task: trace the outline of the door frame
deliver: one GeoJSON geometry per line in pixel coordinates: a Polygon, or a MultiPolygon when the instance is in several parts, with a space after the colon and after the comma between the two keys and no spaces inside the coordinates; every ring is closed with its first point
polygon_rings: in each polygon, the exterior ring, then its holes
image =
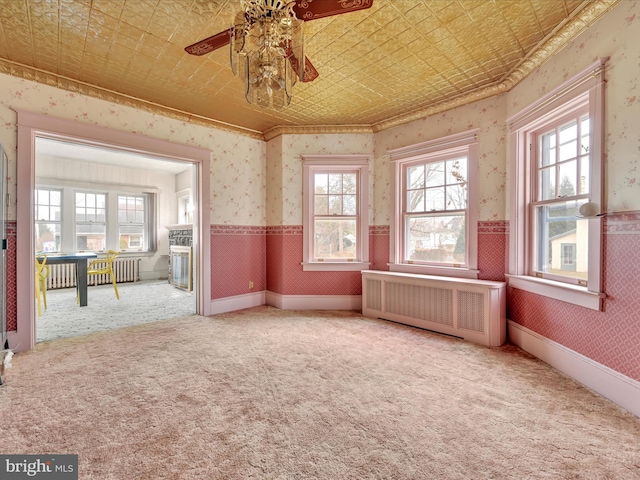
{"type": "Polygon", "coordinates": [[[34,199],[35,179],[35,137],[45,137],[148,155],[164,160],[187,162],[195,165],[197,178],[196,184],[197,220],[193,227],[193,235],[198,247],[194,251],[195,274],[198,281],[197,290],[196,313],[205,316],[210,315],[211,305],[210,238],[210,151],[202,148],[185,145],[142,135],[16,109],[18,130],[17,155],[17,249],[16,253],[17,317],[17,330],[9,336],[10,345],[16,352],[30,350],[36,344],[35,317],[34,199]]]}

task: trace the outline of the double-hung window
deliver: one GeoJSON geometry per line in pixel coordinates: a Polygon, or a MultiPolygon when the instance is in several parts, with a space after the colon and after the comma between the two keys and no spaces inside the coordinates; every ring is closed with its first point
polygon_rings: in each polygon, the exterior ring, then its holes
{"type": "Polygon", "coordinates": [[[475,179],[477,165],[476,130],[395,150],[389,152],[392,162],[395,189],[394,200],[390,269],[394,271],[437,274],[471,278],[477,278],[477,197],[475,179]]]}
{"type": "Polygon", "coordinates": [[[118,195],[118,221],[119,247],[121,251],[142,251],[147,249],[145,234],[148,231],[146,209],[147,199],[145,195],[118,195]]]}
{"type": "Polygon", "coordinates": [[[59,252],[61,248],[62,210],[62,192],[57,189],[51,189],[39,188],[35,190],[35,222],[36,232],[35,247],[37,252],[59,252]]]}
{"type": "Polygon", "coordinates": [[[588,279],[588,236],[589,220],[578,216],[580,207],[589,201],[590,157],[590,122],[587,105],[564,117],[551,123],[531,133],[530,141],[532,178],[533,187],[531,200],[530,229],[532,236],[530,255],[532,256],[530,273],[539,278],[547,278],[558,281],[586,286],[588,279]]]}
{"type": "Polygon", "coordinates": [[[107,223],[106,200],[106,194],[102,193],[84,192],[75,192],[76,238],[76,248],[80,251],[88,250],[93,251],[104,251],[106,242],[106,227],[107,223]]]}
{"type": "Polygon", "coordinates": [[[368,267],[368,157],[361,155],[327,156],[305,155],[303,168],[304,174],[304,189],[303,229],[304,235],[303,270],[361,270],[368,267]]]}
{"type": "Polygon", "coordinates": [[[524,110],[508,120],[510,128],[511,188],[509,283],[516,288],[598,310],[603,299],[601,270],[602,218],[596,214],[603,206],[603,147],[604,115],[603,100],[604,64],[607,59],[602,59],[524,110]]]}

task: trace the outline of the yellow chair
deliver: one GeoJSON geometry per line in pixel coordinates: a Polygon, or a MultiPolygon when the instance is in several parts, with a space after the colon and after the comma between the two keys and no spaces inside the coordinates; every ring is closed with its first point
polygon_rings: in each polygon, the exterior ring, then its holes
{"type": "Polygon", "coordinates": [[[96,259],[89,263],[87,270],[87,276],[94,275],[103,275],[108,274],[110,275],[117,299],[119,299],[119,295],[113,270],[113,262],[119,254],[119,252],[112,250],[108,250],[106,259],[96,259]]]}
{"type": "Polygon", "coordinates": [[[46,280],[49,274],[49,267],[46,263],[47,259],[46,255],[36,255],[35,270],[35,279],[36,295],[38,310],[38,316],[41,316],[42,311],[40,293],[42,293],[45,309],[47,308],[46,289],[46,280]]]}

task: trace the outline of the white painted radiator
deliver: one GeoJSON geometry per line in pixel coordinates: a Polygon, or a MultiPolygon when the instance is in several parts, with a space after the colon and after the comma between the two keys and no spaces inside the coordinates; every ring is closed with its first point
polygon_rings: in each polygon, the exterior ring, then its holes
{"type": "MultiPolygon", "coordinates": [[[[49,267],[49,274],[47,278],[47,289],[52,289],[72,287],[76,287],[76,268],[75,264],[52,264],[47,266],[49,267]]],[[[117,258],[114,262],[113,267],[117,283],[134,282],[139,280],[139,258],[117,258]]],[[[110,275],[90,275],[88,278],[88,285],[98,285],[111,283],[110,275]]]]}
{"type": "Polygon", "coordinates": [[[362,314],[368,317],[381,318],[455,336],[487,346],[500,346],[506,341],[506,283],[477,280],[367,270],[362,272],[362,314]]]}

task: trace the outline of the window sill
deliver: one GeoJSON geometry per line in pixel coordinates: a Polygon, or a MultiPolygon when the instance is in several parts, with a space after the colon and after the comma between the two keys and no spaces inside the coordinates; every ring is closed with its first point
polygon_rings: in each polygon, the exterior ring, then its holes
{"type": "Polygon", "coordinates": [[[429,275],[449,277],[459,278],[478,279],[479,270],[475,270],[466,268],[446,267],[439,267],[409,264],[392,264],[388,264],[390,271],[394,272],[420,274],[429,275]]]}
{"type": "Polygon", "coordinates": [[[602,299],[607,297],[604,293],[591,292],[585,287],[567,284],[550,280],[520,275],[514,275],[506,274],[510,286],[529,292],[562,301],[594,310],[601,311],[602,299]]]}
{"type": "Polygon", "coordinates": [[[370,265],[368,262],[302,262],[303,271],[359,271],[368,269],[370,265]]]}

